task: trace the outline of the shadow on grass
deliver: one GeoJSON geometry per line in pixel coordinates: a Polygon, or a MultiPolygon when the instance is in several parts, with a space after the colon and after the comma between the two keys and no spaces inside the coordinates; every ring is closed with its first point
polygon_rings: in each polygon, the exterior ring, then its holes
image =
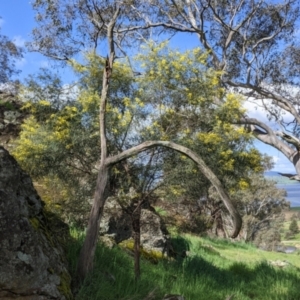
{"type": "Polygon", "coordinates": [[[177,259],[182,259],[186,257],[187,256],[187,252],[190,251],[190,247],[191,243],[190,241],[180,236],[175,236],[177,237],[172,237],[170,238],[170,242],[172,246],[172,251],[168,254],[171,256],[177,259]]]}
{"type": "MultiPolygon", "coordinates": [[[[234,263],[227,267],[220,267],[198,255],[176,260],[164,260],[155,265],[146,260],[142,260],[142,275],[139,281],[135,282],[134,278],[132,257],[117,247],[109,249],[99,243],[96,252],[96,256],[93,273],[87,278],[83,286],[79,289],[76,299],[107,300],[129,300],[158,299],[162,299],[164,294],[173,293],[184,295],[186,300],[217,299],[223,300],[230,295],[235,295],[233,299],[243,300],[250,299],[300,299],[300,292],[297,288],[300,278],[299,273],[291,268],[286,270],[276,269],[265,263],[261,263],[254,266],[249,266],[244,263],[234,263]]],[[[80,240],[70,246],[70,253],[69,257],[73,271],[81,246],[80,240]]],[[[186,251],[190,250],[190,241],[178,237],[174,242],[178,251],[186,251]]]]}

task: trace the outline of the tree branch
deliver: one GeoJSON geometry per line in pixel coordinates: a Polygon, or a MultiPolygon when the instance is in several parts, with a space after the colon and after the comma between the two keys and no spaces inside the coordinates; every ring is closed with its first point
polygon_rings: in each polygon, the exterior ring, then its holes
{"type": "Polygon", "coordinates": [[[106,166],[108,167],[148,149],[155,147],[160,146],[172,149],[183,154],[187,156],[195,162],[202,173],[208,178],[219,194],[223,202],[230,214],[233,219],[234,227],[233,231],[231,235],[234,239],[239,234],[242,224],[242,220],[238,212],[227,194],[218,178],[216,176],[205,163],[196,153],[189,149],[185,147],[172,142],[166,141],[148,141],[141,144],[130,149],[126,150],[119,154],[113,156],[106,159],[106,166]]]}
{"type": "Polygon", "coordinates": [[[281,152],[293,163],[293,157],[295,153],[295,150],[278,138],[279,134],[274,131],[268,126],[264,123],[254,118],[243,118],[237,123],[241,124],[256,125],[254,126],[249,127],[250,131],[255,135],[255,137],[264,143],[268,144],[279,150],[281,152]],[[255,126],[261,127],[263,130],[260,129],[255,126]]]}

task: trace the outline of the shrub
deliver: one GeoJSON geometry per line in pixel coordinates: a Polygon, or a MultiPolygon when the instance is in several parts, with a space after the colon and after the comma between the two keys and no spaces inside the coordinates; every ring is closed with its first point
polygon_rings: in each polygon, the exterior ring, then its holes
{"type": "Polygon", "coordinates": [[[294,219],[293,219],[290,224],[289,229],[290,232],[294,234],[297,234],[299,232],[299,228],[296,220],[294,219]]]}

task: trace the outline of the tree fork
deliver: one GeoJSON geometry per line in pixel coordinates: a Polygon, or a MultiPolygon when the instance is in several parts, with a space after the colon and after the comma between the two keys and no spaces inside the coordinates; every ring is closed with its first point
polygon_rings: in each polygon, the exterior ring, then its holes
{"type": "Polygon", "coordinates": [[[107,36],[109,48],[109,56],[106,61],[105,67],[103,73],[103,79],[100,103],[99,121],[100,125],[101,156],[96,188],[92,208],[90,214],[85,241],[81,250],[77,268],[77,279],[81,282],[85,279],[86,275],[92,270],[95,251],[98,239],[99,226],[103,211],[104,206],[108,195],[107,191],[108,173],[111,166],[150,148],[161,146],[169,148],[186,155],[196,163],[199,169],[210,181],[213,184],[233,219],[233,231],[231,235],[234,239],[239,234],[242,224],[242,220],[226,192],[223,188],[221,182],[200,157],[193,151],[183,146],[167,141],[148,141],[124,151],[117,155],[111,157],[107,157],[107,149],[106,126],[105,122],[107,95],[111,77],[115,55],[113,36],[113,32],[120,10],[117,6],[113,17],[109,23],[107,30],[107,36]]]}

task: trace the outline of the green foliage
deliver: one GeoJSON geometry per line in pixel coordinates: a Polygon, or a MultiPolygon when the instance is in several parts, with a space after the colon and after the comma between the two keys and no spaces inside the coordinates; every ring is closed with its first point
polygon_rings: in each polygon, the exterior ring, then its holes
{"type": "Polygon", "coordinates": [[[299,231],[299,229],[297,221],[294,219],[293,218],[289,226],[289,229],[292,234],[297,234],[299,231]]]}
{"type": "Polygon", "coordinates": [[[158,206],[155,207],[154,205],[155,211],[161,216],[166,216],[167,215],[167,211],[164,209],[158,206]]]}
{"type": "Polygon", "coordinates": [[[271,227],[266,230],[262,230],[258,231],[254,241],[255,244],[265,250],[273,251],[277,251],[276,250],[279,245],[281,241],[281,235],[277,227],[271,227]]]}
{"type": "MultiPolygon", "coordinates": [[[[115,63],[111,80],[106,110],[106,123],[109,155],[113,155],[146,140],[172,140],[188,147],[200,155],[226,186],[228,191],[247,186],[249,171],[257,171],[262,169],[262,161],[260,153],[251,147],[252,136],[243,128],[231,124],[244,114],[241,97],[230,93],[226,94],[219,81],[221,73],[208,67],[208,54],[199,49],[182,53],[168,48],[163,44],[157,46],[150,43],[139,56],[143,75],[135,78],[128,64],[120,60],[115,63]]],[[[102,85],[102,74],[105,62],[103,58],[93,53],[87,53],[82,63],[71,60],[70,64],[78,76],[77,89],[64,95],[60,79],[46,71],[35,79],[31,79],[23,92],[23,96],[27,101],[23,108],[29,112],[31,116],[24,122],[14,155],[26,171],[47,188],[53,187],[57,200],[49,199],[48,195],[44,194],[52,211],[60,212],[64,217],[77,222],[87,219],[88,200],[92,198],[95,186],[100,145],[99,136],[99,104],[102,85]],[[76,212],[69,208],[78,207],[76,212]],[[60,187],[58,192],[55,184],[60,187]],[[62,95],[68,100],[62,100],[62,95]]],[[[210,183],[186,157],[164,150],[150,151],[113,167],[111,171],[110,190],[114,192],[121,191],[127,192],[132,185],[139,192],[149,191],[162,185],[165,198],[177,200],[184,194],[194,201],[207,192],[210,183]]],[[[194,219],[194,227],[207,225],[204,217],[194,219]]]]}
{"type": "Polygon", "coordinates": [[[14,110],[16,109],[12,103],[8,101],[2,100],[0,98],[0,107],[3,106],[5,110],[14,110]]]}
{"type": "MultiPolygon", "coordinates": [[[[285,197],[287,193],[283,190],[277,188],[275,183],[264,178],[263,174],[250,173],[248,179],[247,184],[239,189],[231,191],[231,197],[239,211],[239,212],[243,219],[243,225],[240,237],[247,241],[254,241],[256,244],[266,248],[274,248],[280,241],[280,237],[279,228],[282,227],[284,220],[284,212],[289,209],[289,203],[285,197]]],[[[217,194],[213,189],[210,194],[211,198],[220,200],[217,194]]]]}
{"type": "Polygon", "coordinates": [[[5,35],[0,34],[0,83],[6,83],[10,81],[12,76],[19,73],[20,71],[16,69],[16,62],[23,57],[23,50],[19,47],[5,35]]]}
{"type": "MultiPolygon", "coordinates": [[[[21,165],[38,182],[37,186],[42,193],[45,201],[51,211],[59,213],[68,221],[81,223],[86,221],[89,206],[88,202],[93,196],[96,179],[100,145],[99,136],[99,94],[102,82],[100,78],[103,70],[101,66],[104,62],[100,57],[87,53],[86,60],[86,65],[82,66],[74,62],[70,62],[79,77],[78,88],[65,92],[59,79],[48,72],[43,73],[35,78],[29,80],[27,87],[23,89],[22,97],[27,100],[23,107],[30,115],[23,124],[19,139],[16,144],[14,155],[21,165]]],[[[134,125],[136,116],[142,108],[142,103],[136,97],[130,102],[128,96],[133,97],[133,77],[129,69],[125,64],[117,63],[115,67],[114,80],[117,84],[112,84],[110,94],[110,102],[107,109],[107,127],[113,129],[107,133],[110,153],[115,153],[128,145],[130,138],[126,139],[130,126],[134,125]]],[[[114,186],[118,186],[118,175],[122,165],[112,169],[114,186]]]]}
{"type": "MultiPolygon", "coordinates": [[[[246,186],[249,170],[263,171],[261,154],[251,146],[252,136],[242,127],[231,125],[244,114],[241,97],[233,94],[226,94],[219,81],[220,73],[208,67],[207,58],[207,53],[197,49],[183,53],[169,48],[163,43],[158,46],[150,43],[139,56],[145,74],[139,79],[145,103],[153,108],[148,117],[152,122],[142,130],[143,140],[151,139],[172,140],[191,148],[203,158],[206,163],[223,182],[228,190],[246,186]]],[[[207,192],[210,183],[185,156],[167,152],[164,156],[164,163],[162,167],[164,171],[164,191],[167,198],[175,200],[184,195],[195,200],[207,192]]]]}

